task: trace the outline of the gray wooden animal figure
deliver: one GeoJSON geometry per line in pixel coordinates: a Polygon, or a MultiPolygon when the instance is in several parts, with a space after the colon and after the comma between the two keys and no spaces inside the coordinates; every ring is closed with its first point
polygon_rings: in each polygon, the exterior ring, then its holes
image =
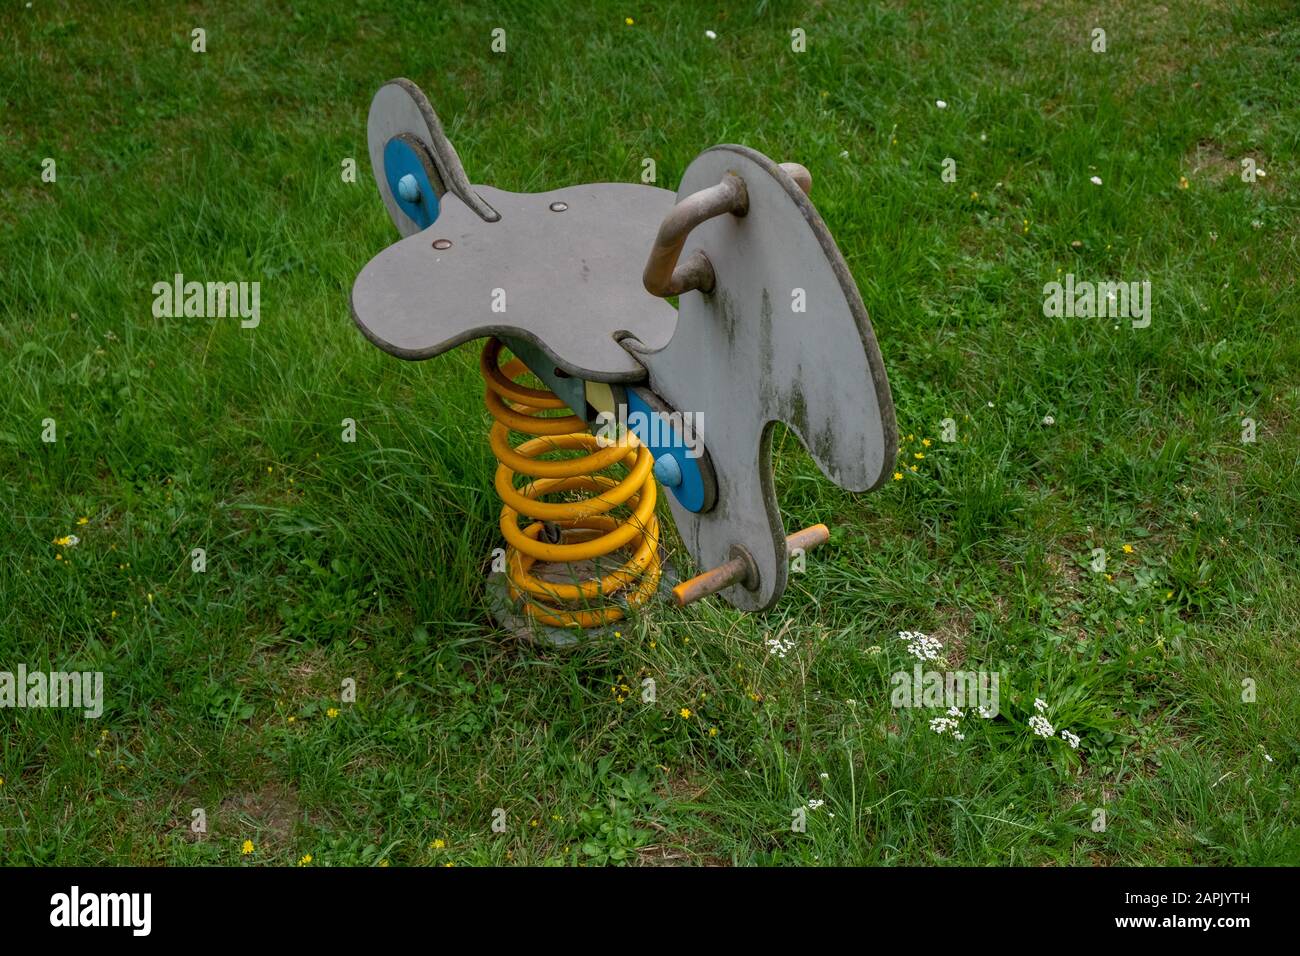
{"type": "Polygon", "coordinates": [[[846,263],[808,196],[812,178],[802,166],[776,163],[744,146],[721,145],[705,150],[687,167],[677,192],[630,183],[580,184],[542,193],[518,193],[470,183],[428,100],[412,82],[398,78],[379,89],[368,115],[369,154],[379,192],[402,237],[360,271],[352,292],[352,313],[362,332],[379,348],[410,361],[430,358],[472,339],[488,339],[481,364],[494,425],[489,443],[501,462],[496,478],[507,542],[506,601],[495,614],[554,629],[608,624],[658,591],[662,566],[655,502],[663,486],[681,541],[703,574],[674,588],[679,605],[716,592],[738,609],[766,610],[784,593],[790,551],[826,541],[825,525],[785,535],[771,468],[771,435],[778,420],[793,428],[827,479],[852,492],[871,491],[885,479],[896,455],[897,437],[890,389],[871,324],[846,263]],[[517,380],[530,371],[546,388],[528,387],[517,380]],[[515,431],[532,437],[516,446],[508,438],[515,431]],[[503,348],[516,357],[501,367],[503,348]]]}

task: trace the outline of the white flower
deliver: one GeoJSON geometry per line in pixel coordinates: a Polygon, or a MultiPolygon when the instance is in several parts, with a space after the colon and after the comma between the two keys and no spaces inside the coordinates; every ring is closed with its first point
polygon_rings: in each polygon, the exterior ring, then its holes
{"type": "Polygon", "coordinates": [[[780,635],[776,637],[768,639],[765,643],[768,648],[769,655],[775,654],[782,659],[785,659],[787,655],[796,645],[793,638],[783,641],[780,635]]]}
{"type": "Polygon", "coordinates": [[[1099,176],[1093,175],[1095,176],[1090,177],[1090,182],[1094,185],[1098,186],[1102,185],[1102,180],[1099,176]]]}
{"type": "Polygon", "coordinates": [[[1060,730],[1060,737],[1068,743],[1072,749],[1078,749],[1080,742],[1080,738],[1076,735],[1065,729],[1060,730]]]}
{"type": "Polygon", "coordinates": [[[824,800],[816,799],[810,799],[808,802],[808,808],[815,810],[819,808],[824,805],[824,800]]]}
{"type": "Polygon", "coordinates": [[[845,159],[849,158],[849,150],[843,150],[839,153],[840,158],[845,159]]]}
{"type": "Polygon", "coordinates": [[[1047,709],[1047,704],[1042,698],[1035,698],[1034,705],[1035,709],[1041,713],[1047,709]]]}
{"type": "Polygon", "coordinates": [[[1261,168],[1257,168],[1256,173],[1257,177],[1263,178],[1267,175],[1265,170],[1261,168]]]}
{"type": "Polygon", "coordinates": [[[829,774],[825,772],[821,772],[819,776],[821,780],[825,781],[829,780],[829,774]]]}
{"type": "Polygon", "coordinates": [[[952,706],[947,712],[949,716],[934,717],[929,722],[929,726],[934,733],[941,735],[948,733],[956,740],[960,741],[965,739],[964,734],[958,729],[962,715],[962,710],[952,706]]]}
{"type": "Polygon", "coordinates": [[[1055,737],[1055,730],[1045,717],[1036,714],[1030,717],[1029,721],[1029,725],[1036,735],[1046,738],[1055,737]]]}
{"type": "Polygon", "coordinates": [[[930,720],[929,725],[932,731],[937,734],[942,735],[956,728],[957,721],[948,717],[935,717],[930,720]]]}
{"type": "Polygon", "coordinates": [[[928,661],[937,659],[943,647],[942,642],[935,638],[930,637],[920,632],[911,632],[899,631],[899,638],[908,642],[908,652],[922,661],[928,661]]]}
{"type": "Polygon", "coordinates": [[[987,140],[987,136],[985,133],[981,133],[980,136],[980,141],[982,142],[986,142],[987,140]]]}
{"type": "Polygon", "coordinates": [[[1052,426],[1055,424],[1055,420],[1053,416],[1047,414],[1042,420],[1042,424],[1045,426],[1052,426]]]}
{"type": "Polygon", "coordinates": [[[993,715],[991,712],[987,710],[985,706],[981,705],[978,708],[978,713],[981,718],[986,719],[992,719],[993,715]]]}
{"type": "Polygon", "coordinates": [[[713,40],[717,39],[717,34],[712,30],[706,30],[705,33],[706,38],[713,40]]]}
{"type": "Polygon", "coordinates": [[[1250,222],[1253,229],[1260,229],[1262,226],[1262,221],[1258,219],[1255,219],[1250,222]]]}
{"type": "Polygon", "coordinates": [[[1269,762],[1274,762],[1273,758],[1268,754],[1266,753],[1263,755],[1265,760],[1269,762]]]}
{"type": "Polygon", "coordinates": [[[939,109],[946,109],[948,105],[945,101],[940,99],[935,101],[935,106],[939,109]]]}

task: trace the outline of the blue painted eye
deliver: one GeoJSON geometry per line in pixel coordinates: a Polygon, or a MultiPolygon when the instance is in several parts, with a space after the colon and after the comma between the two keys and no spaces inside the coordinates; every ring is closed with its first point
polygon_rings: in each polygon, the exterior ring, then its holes
{"type": "Polygon", "coordinates": [[[655,456],[654,473],[662,485],[669,489],[680,505],[689,511],[698,513],[705,507],[706,495],[698,457],[693,457],[685,436],[670,420],[653,409],[632,389],[627,390],[627,410],[628,426],[655,456]]]}
{"type": "Polygon", "coordinates": [[[413,146],[400,138],[394,137],[384,147],[384,172],[390,192],[400,209],[422,229],[428,228],[438,217],[440,211],[438,198],[419,155],[413,146]]]}

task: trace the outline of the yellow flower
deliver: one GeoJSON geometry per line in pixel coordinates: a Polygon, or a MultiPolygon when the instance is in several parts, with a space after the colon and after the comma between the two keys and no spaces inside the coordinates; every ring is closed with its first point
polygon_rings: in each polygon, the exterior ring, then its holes
{"type": "Polygon", "coordinates": [[[976,191],[972,191],[970,195],[970,199],[974,200],[978,200],[980,194],[976,191]]]}
{"type": "Polygon", "coordinates": [[[710,737],[716,737],[720,731],[715,727],[710,727],[708,733],[710,737]]]}
{"type": "Polygon", "coordinates": [[[306,866],[312,864],[313,856],[309,853],[302,856],[298,862],[298,866],[306,866]]]}
{"type": "Polygon", "coordinates": [[[1179,182],[1179,188],[1184,189],[1189,188],[1189,181],[1185,176],[1181,176],[1179,182]]]}
{"type": "Polygon", "coordinates": [[[77,525],[83,525],[87,524],[89,520],[87,516],[83,516],[78,518],[77,525]]]}
{"type": "Polygon", "coordinates": [[[614,633],[614,637],[617,638],[621,638],[622,636],[621,632],[616,630],[614,633]]]}
{"type": "Polygon", "coordinates": [[[441,838],[437,838],[430,843],[429,847],[430,849],[439,850],[444,849],[446,845],[444,840],[441,838]]]}
{"type": "Polygon", "coordinates": [[[932,443],[930,439],[922,439],[922,443],[924,447],[930,447],[932,443]]]}
{"type": "Polygon", "coordinates": [[[241,849],[241,853],[244,855],[249,855],[255,852],[255,846],[251,840],[246,839],[243,843],[241,849]]]}
{"type": "Polygon", "coordinates": [[[915,465],[911,465],[913,466],[909,466],[909,470],[913,472],[917,472],[919,468],[915,465]]]}
{"type": "Polygon", "coordinates": [[[1132,545],[1127,543],[1123,545],[1122,549],[1126,554],[1130,554],[1134,552],[1134,549],[1132,545]]]}
{"type": "Polygon", "coordinates": [[[893,473],[893,480],[897,481],[902,479],[904,477],[902,473],[897,471],[893,473]]]}
{"type": "Polygon", "coordinates": [[[0,777],[0,786],[4,786],[5,779],[2,777],[0,777]]]}
{"type": "Polygon", "coordinates": [[[657,642],[653,641],[651,641],[649,645],[650,649],[655,649],[657,646],[657,642]]]}
{"type": "Polygon", "coordinates": [[[450,868],[455,866],[454,862],[450,861],[444,864],[443,863],[444,868],[450,868]]]}
{"type": "Polygon", "coordinates": [[[625,17],[625,24],[629,26],[634,25],[635,20],[631,17],[625,17]]]}
{"type": "Polygon", "coordinates": [[[333,707],[327,709],[326,714],[328,718],[332,719],[337,717],[340,713],[338,709],[333,707]]]}
{"type": "Polygon", "coordinates": [[[692,711],[688,708],[680,708],[679,715],[684,719],[689,719],[692,715],[692,711]]]}
{"type": "Polygon", "coordinates": [[[920,452],[914,453],[914,459],[921,460],[925,458],[924,453],[920,452]]]}
{"type": "Polygon", "coordinates": [[[75,540],[74,536],[69,535],[54,539],[53,543],[57,546],[64,547],[71,545],[75,540]]]}
{"type": "Polygon", "coordinates": [[[1172,598],[1174,593],[1172,590],[1168,590],[1166,596],[1166,600],[1168,600],[1172,598]]]}
{"type": "Polygon", "coordinates": [[[115,619],[118,615],[118,611],[114,609],[114,610],[111,611],[110,619],[115,619]]]}
{"type": "Polygon", "coordinates": [[[291,724],[295,722],[296,722],[296,716],[291,715],[287,718],[287,722],[291,724]]]}
{"type": "Polygon", "coordinates": [[[383,859],[379,862],[378,866],[382,868],[386,868],[389,866],[389,862],[387,859],[383,859]]]}

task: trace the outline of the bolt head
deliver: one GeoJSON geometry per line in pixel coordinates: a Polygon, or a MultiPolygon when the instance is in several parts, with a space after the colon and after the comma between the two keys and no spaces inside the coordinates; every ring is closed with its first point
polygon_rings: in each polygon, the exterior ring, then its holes
{"type": "Polygon", "coordinates": [[[679,486],[682,482],[682,474],[680,465],[671,453],[665,453],[655,459],[653,470],[654,475],[661,485],[671,488],[679,486]]]}
{"type": "Polygon", "coordinates": [[[414,175],[408,173],[400,178],[397,185],[399,197],[404,201],[410,203],[420,202],[421,196],[420,186],[414,175]]]}

